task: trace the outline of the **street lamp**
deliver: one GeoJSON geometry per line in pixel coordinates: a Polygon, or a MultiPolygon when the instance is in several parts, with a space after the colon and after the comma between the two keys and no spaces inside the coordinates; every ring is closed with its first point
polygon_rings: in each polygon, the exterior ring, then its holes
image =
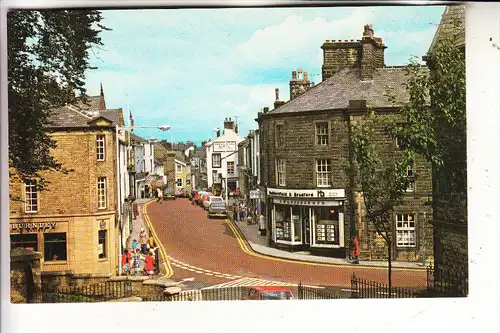
{"type": "MultiPolygon", "coordinates": [[[[118,219],[120,228],[119,229],[119,254],[123,253],[122,246],[122,222],[121,224],[122,216],[122,209],[121,205],[122,201],[122,195],[120,179],[121,171],[120,165],[119,142],[119,131],[128,130],[135,128],[154,128],[159,129],[163,131],[168,131],[171,127],[170,125],[150,126],[120,126],[116,125],[115,128],[116,157],[117,177],[117,197],[118,219]]],[[[122,270],[121,260],[119,260],[119,273],[121,276],[122,270]]],[[[127,146],[129,143],[127,141],[127,146]]]]}

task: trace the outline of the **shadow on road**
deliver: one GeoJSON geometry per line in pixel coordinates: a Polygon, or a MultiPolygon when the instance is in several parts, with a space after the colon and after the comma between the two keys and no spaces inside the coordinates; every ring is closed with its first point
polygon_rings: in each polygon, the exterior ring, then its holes
{"type": "Polygon", "coordinates": [[[224,229],[223,234],[224,235],[229,236],[236,239],[236,237],[232,230],[227,224],[228,223],[222,222],[222,225],[224,229]]]}

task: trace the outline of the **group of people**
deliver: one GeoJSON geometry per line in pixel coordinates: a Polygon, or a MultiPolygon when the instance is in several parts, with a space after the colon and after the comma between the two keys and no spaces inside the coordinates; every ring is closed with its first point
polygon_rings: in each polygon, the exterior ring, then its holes
{"type": "Polygon", "coordinates": [[[248,225],[254,224],[258,224],[259,230],[259,234],[262,236],[266,236],[267,232],[265,216],[256,210],[252,215],[252,211],[248,209],[244,203],[239,203],[241,204],[234,203],[231,209],[233,216],[233,221],[245,221],[246,219],[248,225]]]}
{"type": "Polygon", "coordinates": [[[158,260],[157,256],[157,246],[152,234],[148,236],[144,228],[141,228],[139,236],[139,242],[134,238],[132,242],[130,251],[126,248],[122,255],[122,259],[123,275],[129,275],[131,274],[136,275],[140,274],[141,259],[141,254],[145,256],[144,261],[143,274],[148,276],[149,279],[156,273],[155,264],[158,260]]]}

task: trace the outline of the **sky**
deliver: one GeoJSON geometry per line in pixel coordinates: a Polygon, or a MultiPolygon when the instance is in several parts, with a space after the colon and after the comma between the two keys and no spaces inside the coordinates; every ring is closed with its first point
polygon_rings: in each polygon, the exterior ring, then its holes
{"type": "Polygon", "coordinates": [[[123,108],[128,122],[127,108],[131,111],[136,126],[149,126],[170,125],[172,130],[165,132],[155,129],[136,129],[135,133],[145,138],[153,137],[176,142],[189,140],[198,143],[215,137],[214,128],[222,127],[225,117],[237,119],[240,136],[245,137],[250,130],[258,128],[255,118],[263,106],[273,108],[276,87],[280,89],[280,100],[289,101],[289,83],[292,71],[301,68],[309,73],[310,80],[318,84],[321,80],[322,52],[321,46],[326,39],[361,39],[364,24],[372,24],[375,35],[381,37],[386,46],[385,65],[406,65],[412,56],[421,57],[427,52],[444,10],[444,6],[381,6],[376,7],[314,7],[270,8],[107,10],[103,11],[103,24],[113,30],[101,32],[103,47],[94,47],[90,53],[90,64],[98,68],[86,72],[86,86],[88,95],[97,95],[102,82],[107,108],[123,108]]]}

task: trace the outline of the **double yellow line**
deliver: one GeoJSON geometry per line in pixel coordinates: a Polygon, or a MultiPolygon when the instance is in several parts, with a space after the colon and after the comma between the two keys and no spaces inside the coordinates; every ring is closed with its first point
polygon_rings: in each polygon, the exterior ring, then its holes
{"type": "Polygon", "coordinates": [[[156,232],[151,222],[147,213],[147,206],[153,202],[154,201],[148,201],[143,207],[143,215],[148,228],[153,235],[155,241],[159,248],[161,257],[163,258],[163,262],[165,270],[165,278],[169,278],[174,275],[173,274],[173,270],[164,247],[156,233],[156,232]]]}
{"type": "MultiPolygon", "coordinates": [[[[292,263],[297,264],[328,267],[349,268],[353,269],[360,268],[368,268],[376,270],[387,270],[387,267],[372,266],[366,265],[355,265],[333,264],[312,262],[308,261],[294,260],[279,258],[271,256],[259,254],[249,247],[248,243],[245,238],[231,220],[227,219],[226,218],[226,222],[233,232],[236,237],[239,244],[242,250],[249,255],[260,258],[270,260],[281,262],[292,263]]],[[[392,267],[392,271],[399,270],[423,270],[426,268],[400,268],[392,267]]]]}

